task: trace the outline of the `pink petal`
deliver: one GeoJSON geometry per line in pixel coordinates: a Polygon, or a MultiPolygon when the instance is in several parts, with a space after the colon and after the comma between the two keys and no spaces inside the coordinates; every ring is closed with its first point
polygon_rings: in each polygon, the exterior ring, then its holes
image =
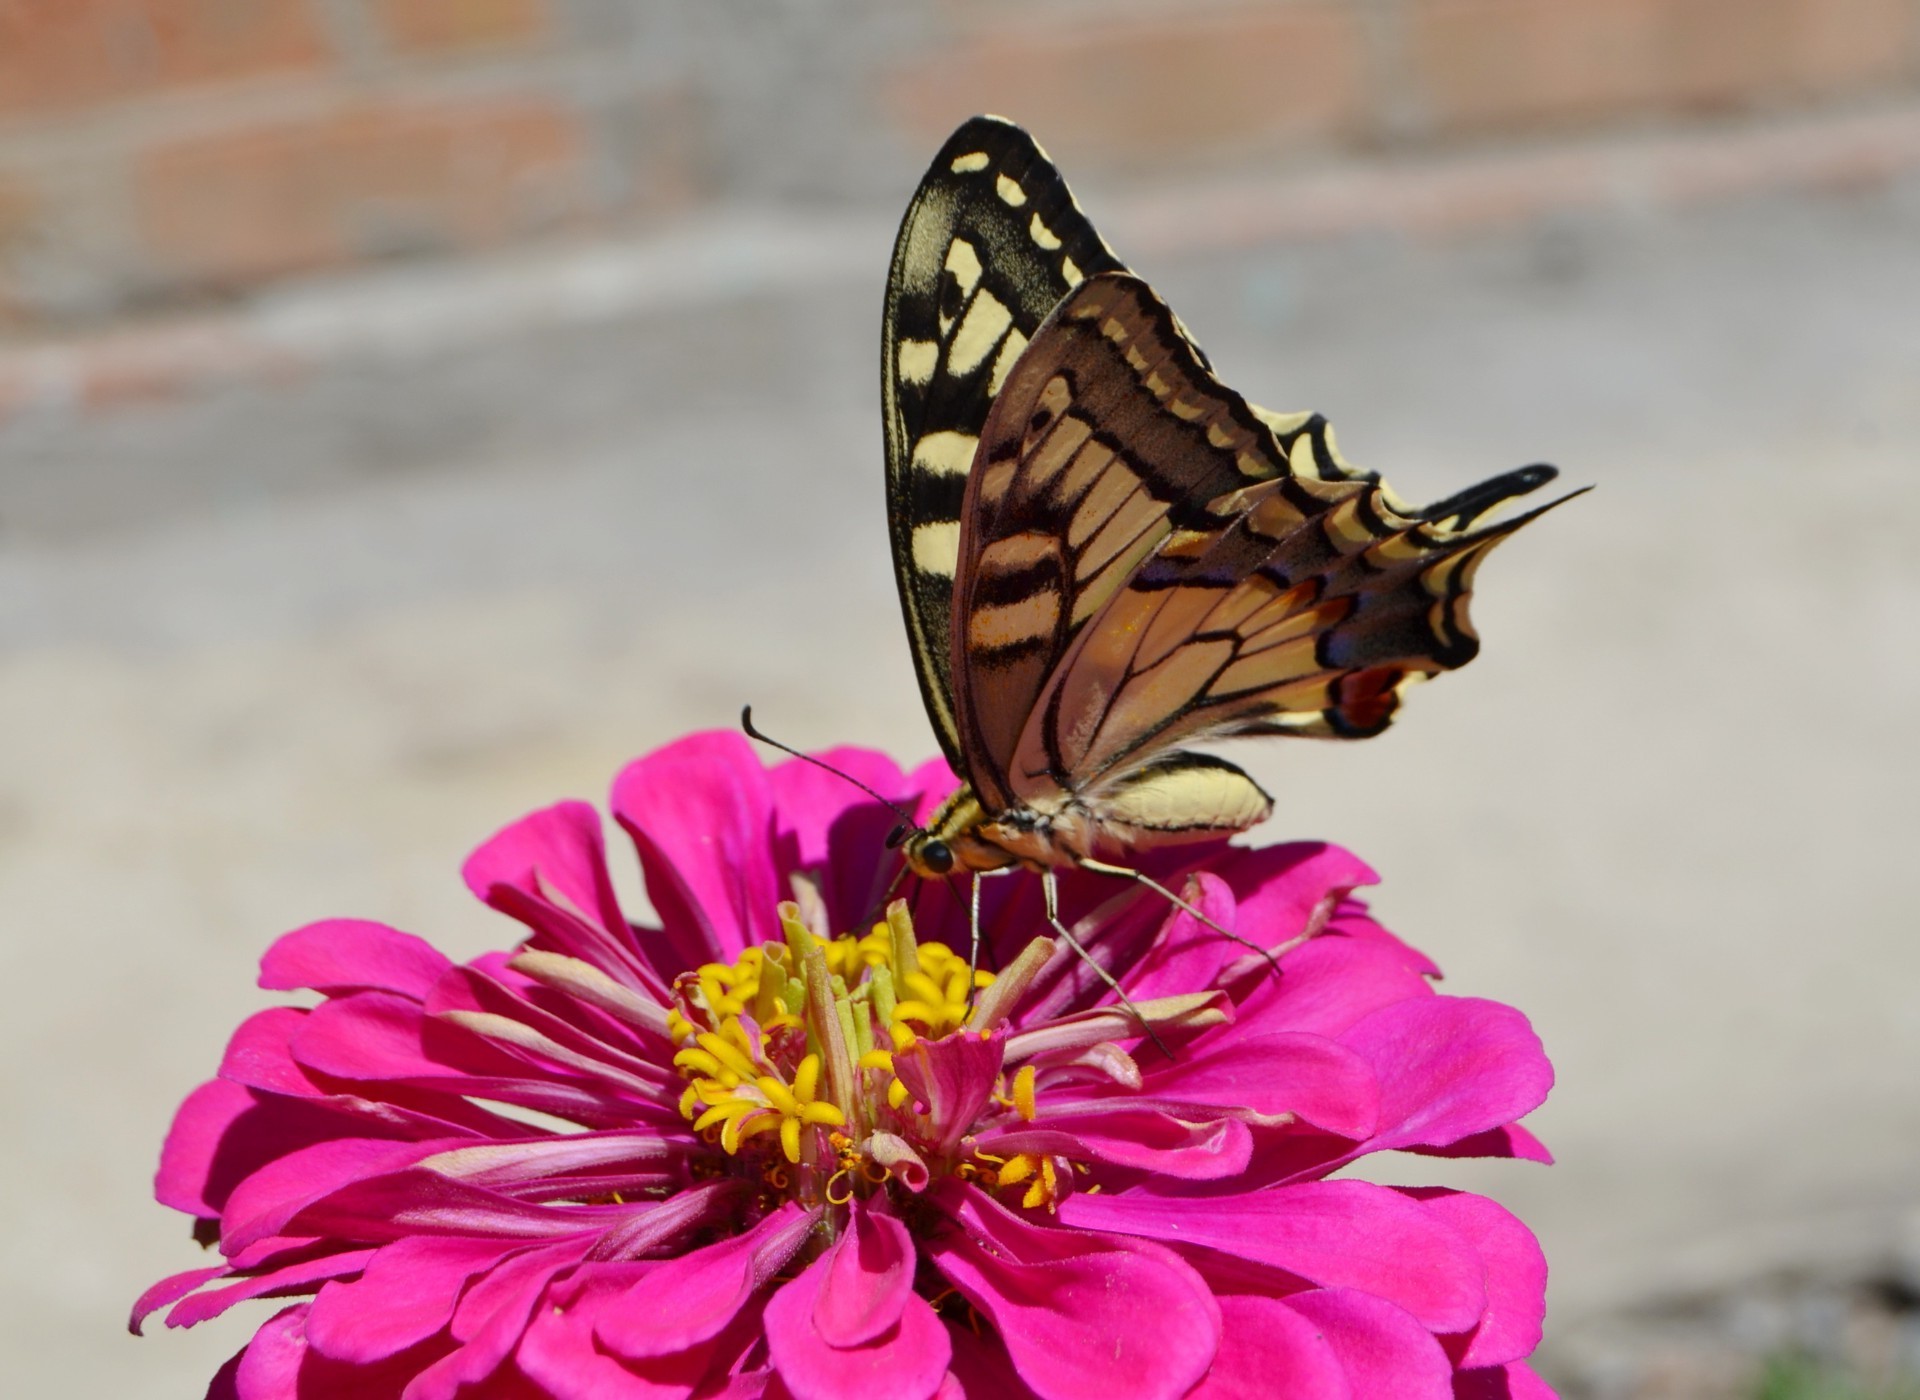
{"type": "Polygon", "coordinates": [[[1170,1063],[1151,1059],[1145,1067],[1143,1093],[1152,1097],[1250,1110],[1265,1115],[1291,1114],[1301,1120],[1347,1137],[1364,1138],[1375,1128],[1378,1092],[1372,1068],[1358,1054],[1325,1037],[1291,1032],[1269,1032],[1230,1039],[1213,1038],[1170,1063]]]}
{"type": "Polygon", "coordinates": [[[411,1169],[354,1180],[302,1206],[285,1226],[292,1231],[384,1243],[418,1234],[491,1236],[500,1241],[542,1241],[570,1235],[593,1235],[628,1218],[634,1208],[615,1205],[548,1207],[477,1188],[428,1169],[411,1169]]]}
{"type": "Polygon", "coordinates": [[[1192,1269],[1169,1251],[1144,1242],[1031,1225],[977,1190],[949,1182],[939,1188],[937,1200],[955,1224],[929,1244],[928,1257],[966,1298],[995,1324],[1022,1379],[1047,1400],[1075,1400],[1091,1394],[1106,1400],[1172,1400],[1187,1393],[1211,1365],[1220,1337],[1220,1315],[1210,1291],[1192,1269]]]}
{"type": "Polygon", "coordinates": [[[1442,1146],[1415,1146],[1404,1150],[1421,1155],[1452,1158],[1476,1157],[1509,1158],[1551,1164],[1554,1158],[1543,1142],[1522,1124],[1514,1123],[1472,1134],[1442,1146]]]}
{"type": "Polygon", "coordinates": [[[747,946],[781,938],[775,906],[789,893],[778,888],[769,842],[773,812],[767,775],[744,735],[733,731],[712,731],[687,737],[630,764],[615,780],[611,807],[637,848],[649,897],[663,922],[665,939],[678,957],[676,971],[716,960],[730,962],[747,946]]]}
{"type": "Polygon", "coordinates": [[[204,1291],[185,1299],[174,1308],[167,1318],[168,1327],[190,1327],[223,1314],[238,1303],[274,1293],[291,1294],[309,1292],[321,1282],[355,1273],[365,1266],[375,1253],[371,1248],[328,1253],[269,1269],[223,1288],[204,1291]]]}
{"type": "Polygon", "coordinates": [[[1224,1335],[1212,1369],[1185,1400],[1270,1400],[1273,1396],[1292,1400],[1350,1400],[1352,1395],[1342,1365],[1332,1348],[1322,1339],[1315,1325],[1276,1299],[1230,1294],[1219,1297],[1224,1335]]]}
{"type": "Polygon", "coordinates": [[[1439,979],[1442,971],[1433,960],[1386,929],[1374,919],[1364,901],[1348,897],[1338,902],[1324,929],[1324,935],[1337,940],[1355,940],[1371,942],[1388,950],[1410,970],[1427,979],[1439,979]]]}
{"type": "Polygon", "coordinates": [[[821,1260],[829,1266],[815,1290],[818,1296],[810,1324],[827,1345],[838,1348],[853,1347],[872,1340],[896,1324],[911,1295],[916,1258],[910,1233],[898,1219],[856,1200],[850,1207],[848,1227],[821,1260]]]}
{"type": "Polygon", "coordinates": [[[531,1317],[513,1360],[520,1369],[556,1397],[615,1397],[619,1400],[684,1400],[698,1388],[703,1396],[734,1393],[718,1383],[755,1344],[762,1329],[761,1306],[751,1300],[715,1338],[658,1357],[626,1361],[602,1350],[595,1339],[603,1324],[649,1304],[648,1277],[663,1265],[647,1262],[585,1264],[570,1277],[550,1285],[531,1317]]]}
{"type": "Polygon", "coordinates": [[[1413,1188],[1402,1190],[1470,1242],[1483,1259],[1488,1289],[1488,1307],[1456,1362],[1463,1368],[1489,1367],[1526,1358],[1537,1348],[1542,1337],[1548,1275],[1546,1259],[1533,1233],[1512,1213],[1486,1197],[1440,1188],[1413,1188]]]}
{"type": "Polygon", "coordinates": [[[511,889],[546,903],[558,902],[600,930],[625,930],[626,922],[608,871],[600,815],[589,803],[568,800],[531,814],[507,826],[474,851],[462,867],[463,878],[475,896],[490,903],[500,888],[511,889]]]}
{"type": "Polygon", "coordinates": [[[404,1167],[447,1144],[407,1143],[362,1139],[341,1139],[319,1143],[285,1154],[263,1165],[236,1188],[229,1200],[222,1221],[223,1248],[231,1254],[253,1241],[284,1232],[284,1227],[303,1207],[353,1182],[404,1167]]]}
{"type": "Polygon", "coordinates": [[[422,1000],[435,983],[453,964],[423,939],[376,922],[354,919],[331,919],[310,924],[281,936],[262,958],[259,986],[271,990],[313,989],[333,996],[360,990],[383,990],[422,1000]]]}
{"type": "Polygon", "coordinates": [[[298,1097],[319,1098],[328,1094],[292,1057],[291,1045],[311,1013],[296,1007],[273,1007],[248,1017],[230,1038],[220,1063],[220,1077],[234,1084],[298,1097]]]}
{"type": "Polygon", "coordinates": [[[128,1330],[132,1335],[141,1336],[144,1320],[154,1312],[193,1292],[207,1282],[226,1274],[228,1270],[224,1264],[194,1269],[169,1276],[157,1282],[142,1293],[134,1305],[129,1319],[128,1330]]]}
{"type": "MultiPolygon", "coordinates": [[[[1144,1000],[1196,991],[1213,986],[1219,972],[1248,952],[1244,947],[1220,936],[1216,931],[1149,891],[1143,897],[1161,901],[1164,925],[1142,957],[1136,959],[1121,980],[1132,999],[1144,1000]]],[[[1266,937],[1266,929],[1248,923],[1240,912],[1230,886],[1216,874],[1204,873],[1176,891],[1214,922],[1256,943],[1279,942],[1266,937]]]]}
{"type": "Polygon", "coordinates": [[[1004,1036],[999,1034],[983,1040],[977,1033],[961,1030],[935,1041],[921,1040],[894,1055],[894,1073],[927,1112],[941,1150],[949,1152],[983,1112],[993,1095],[1004,1054],[1004,1036]]]}
{"type": "MultiPolygon", "coordinates": [[[[996,1338],[982,1337],[971,1326],[947,1324],[952,1354],[949,1378],[963,1400],[1034,1400],[1036,1393],[1013,1369],[1005,1350],[996,1338]]],[[[950,1400],[944,1388],[939,1394],[939,1400],[950,1400]]]]}
{"type": "Polygon", "coordinates": [[[1075,1195],[1061,1204],[1060,1217],[1068,1225],[1207,1247],[1330,1288],[1359,1289],[1392,1301],[1432,1331],[1457,1332],[1473,1327],[1487,1310],[1483,1263],[1466,1238],[1427,1209],[1389,1188],[1343,1180],[1308,1183],[1230,1196],[1180,1197],[1142,1191],[1075,1195]]]}
{"type": "Polygon", "coordinates": [[[1277,946],[1305,932],[1321,905],[1360,886],[1377,884],[1379,876],[1364,862],[1341,847],[1321,842],[1297,842],[1264,847],[1234,847],[1228,859],[1221,861],[1221,872],[1234,892],[1249,929],[1259,929],[1259,940],[1277,946]]]}
{"type": "MultiPolygon", "coordinates": [[[[854,925],[876,912],[875,896],[901,864],[901,856],[885,847],[886,837],[902,818],[843,778],[806,762],[792,759],[767,770],[774,815],[773,846],[784,895],[793,872],[805,872],[818,882],[832,930],[865,932],[854,925]]],[[[820,760],[911,811],[914,792],[896,764],[884,754],[863,748],[841,747],[816,755],[820,760]]]]}
{"type": "Polygon", "coordinates": [[[464,1388],[485,1386],[489,1395],[501,1386],[500,1368],[521,1341],[533,1311],[556,1271],[578,1263],[584,1249],[577,1241],[525,1250],[486,1272],[461,1296],[449,1329],[460,1346],[419,1373],[407,1388],[405,1400],[456,1400],[464,1388]]]}
{"type": "Polygon", "coordinates": [[[289,1152],[341,1134],[344,1125],[338,1117],[295,1104],[263,1102],[263,1096],[223,1080],[212,1081],[193,1091],[178,1110],[164,1144],[155,1183],[155,1197],[163,1204],[207,1220],[219,1217],[236,1185],[260,1166],[289,1152]]]}
{"type": "Polygon", "coordinates": [[[1380,1129],[1367,1145],[1369,1151],[1446,1144],[1517,1120],[1545,1100],[1554,1078],[1551,1067],[1525,1016],[1508,1006],[1472,998],[1434,997],[1399,1003],[1371,1015],[1346,1031],[1341,1041],[1372,1063],[1381,1085],[1380,1129]]]}
{"type": "Polygon", "coordinates": [[[299,1390],[299,1373],[307,1352],[303,1329],[309,1305],[303,1303],[283,1310],[258,1329],[240,1358],[234,1377],[234,1391],[239,1400],[295,1400],[299,1390]]]}
{"type": "Polygon", "coordinates": [[[472,1276],[501,1262],[514,1243],[491,1238],[412,1236],[379,1249],[356,1281],[328,1283],[317,1295],[306,1326],[310,1346],[335,1360],[362,1365],[389,1357],[439,1332],[449,1321],[461,1291],[472,1276]]]}
{"type": "Polygon", "coordinates": [[[1451,1367],[1439,1344],[1407,1313],[1380,1298],[1352,1289],[1303,1292],[1286,1297],[1282,1303],[1310,1321],[1338,1358],[1355,1400],[1452,1400],[1451,1367]]]}
{"type": "Polygon", "coordinates": [[[1454,1376],[1453,1400],[1557,1400],[1556,1393],[1530,1367],[1516,1362],[1505,1365],[1460,1371],[1454,1376]]]}
{"type": "Polygon", "coordinates": [[[1185,1122],[1168,1113],[1147,1111],[1129,1106],[1106,1111],[1053,1115],[1030,1124],[1018,1123],[979,1134],[979,1147],[1002,1157],[1020,1153],[1097,1161],[1184,1180],[1218,1180],[1239,1175],[1248,1166],[1252,1138],[1245,1124],[1227,1117],[1201,1122],[1185,1122]]]}
{"type": "Polygon", "coordinates": [[[1282,977],[1263,976],[1254,982],[1237,1005],[1237,1026],[1210,1032],[1210,1040],[1260,1031],[1297,1031],[1338,1039],[1351,1026],[1381,1008],[1411,999],[1424,1000],[1435,996],[1432,986],[1391,951],[1379,945],[1324,937],[1312,941],[1284,957],[1282,977]]]}
{"type": "Polygon", "coordinates": [[[668,1356],[715,1337],[730,1323],[759,1288],[774,1276],[804,1241],[814,1222],[811,1214],[791,1202],[766,1217],[750,1231],[661,1264],[643,1280],[630,1308],[602,1316],[594,1325],[594,1335],[611,1350],[632,1359],[668,1356]]]}
{"type": "Polygon", "coordinates": [[[938,1388],[947,1371],[950,1354],[948,1335],[930,1305],[911,1290],[911,1266],[902,1273],[900,1246],[911,1260],[911,1243],[895,1223],[900,1238],[883,1245],[887,1272],[899,1280],[882,1298],[873,1297],[879,1290],[860,1281],[863,1270],[857,1260],[849,1266],[840,1260],[860,1253],[851,1233],[774,1294],[765,1311],[766,1335],[775,1368],[796,1400],[840,1400],[847,1396],[883,1394],[903,1400],[927,1400],[938,1388]],[[854,1326],[841,1328],[848,1335],[867,1334],[846,1345],[833,1345],[815,1319],[824,1314],[838,1324],[852,1321],[854,1326]],[[892,1319],[877,1333],[870,1324],[889,1313],[892,1319]]]}

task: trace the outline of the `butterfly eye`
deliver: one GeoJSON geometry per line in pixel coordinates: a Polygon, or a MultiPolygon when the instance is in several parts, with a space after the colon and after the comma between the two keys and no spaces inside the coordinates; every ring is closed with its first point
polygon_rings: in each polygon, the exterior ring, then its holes
{"type": "Polygon", "coordinates": [[[896,824],[891,830],[886,839],[885,844],[886,849],[890,850],[897,849],[906,838],[910,831],[909,827],[903,824],[896,824]]]}
{"type": "Polygon", "coordinates": [[[921,862],[934,873],[944,875],[952,869],[954,860],[950,847],[943,841],[936,838],[928,840],[922,845],[918,854],[921,862]]]}

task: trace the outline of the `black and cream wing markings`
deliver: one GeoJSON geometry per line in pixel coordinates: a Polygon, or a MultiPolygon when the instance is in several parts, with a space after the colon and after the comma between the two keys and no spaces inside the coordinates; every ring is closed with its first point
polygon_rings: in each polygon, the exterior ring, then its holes
{"type": "Polygon", "coordinates": [[[953,715],[948,633],[966,484],[990,405],[1031,337],[1062,297],[1086,278],[1121,266],[1079,209],[1059,172],[1025,131],[1000,119],[979,116],[961,126],[936,156],[906,212],[896,241],[883,322],[883,396],[890,527],[899,590],[920,685],[945,752],[956,770],[963,770],[963,751],[953,715]]]}
{"type": "Polygon", "coordinates": [[[1139,278],[1113,271],[1078,285],[1035,334],[989,409],[965,498],[951,658],[965,775],[987,810],[1084,811],[1113,838],[1163,840],[1239,829],[1265,815],[1265,796],[1231,764],[1174,751],[1178,744],[1256,732],[1363,738],[1387,726],[1406,684],[1470,660],[1479,646],[1466,612],[1475,568],[1494,545],[1540,511],[1476,529],[1475,519],[1492,505],[1551,480],[1552,468],[1524,467],[1421,511],[1403,504],[1372,476],[1342,464],[1323,419],[1259,411],[1214,378],[1169,310],[1139,278]]]}

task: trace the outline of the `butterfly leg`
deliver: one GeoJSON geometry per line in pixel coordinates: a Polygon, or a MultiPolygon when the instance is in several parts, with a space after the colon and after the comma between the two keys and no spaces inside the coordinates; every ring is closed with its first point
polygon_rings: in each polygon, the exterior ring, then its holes
{"type": "Polygon", "coordinates": [[[1180,910],[1215,932],[1265,958],[1276,977],[1280,974],[1279,964],[1273,953],[1259,944],[1225,928],[1169,889],[1143,872],[1090,859],[1084,859],[1079,862],[1079,868],[1094,873],[1126,878],[1152,889],[1180,910]]]}
{"type": "Polygon", "coordinates": [[[1010,866],[999,869],[973,872],[969,906],[969,929],[970,935],[969,970],[967,989],[967,1006],[970,1014],[974,1002],[981,944],[981,882],[987,878],[1012,873],[1020,867],[1010,866]]]}
{"type": "Polygon", "coordinates": [[[1046,918],[1054,930],[1116,996],[1121,1007],[1137,1021],[1146,1035],[1168,1060],[1174,1060],[1173,1053],[1134,1004],[1111,973],[1096,960],[1059,917],[1056,872],[1049,868],[1041,876],[1045,905],[1046,918]]]}

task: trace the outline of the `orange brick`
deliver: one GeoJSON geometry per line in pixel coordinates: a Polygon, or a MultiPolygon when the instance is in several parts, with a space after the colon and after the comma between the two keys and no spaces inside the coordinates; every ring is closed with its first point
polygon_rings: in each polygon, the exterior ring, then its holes
{"type": "MultiPolygon", "coordinates": [[[[16,285],[15,259],[19,250],[34,243],[39,236],[40,200],[24,178],[0,171],[0,328],[23,317],[16,285]]],[[[0,405],[0,417],[4,417],[4,407],[0,405]]]]}
{"type": "Polygon", "coordinates": [[[387,37],[394,46],[405,51],[428,52],[517,43],[545,35],[548,25],[547,7],[543,0],[377,0],[376,11],[387,37]]]}
{"type": "Polygon", "coordinates": [[[1908,0],[1673,0],[1667,22],[1669,95],[1680,106],[1741,106],[1869,90],[1894,82],[1913,71],[1915,25],[1920,13],[1908,0]]]}
{"type": "Polygon", "coordinates": [[[362,106],[316,121],[275,125],[164,146],[143,154],[134,171],[139,224],[153,258],[172,276],[199,283],[225,284],[368,257],[474,247],[576,219],[581,212],[585,177],[582,130],[573,114],[545,101],[524,98],[427,107],[362,106]]]}
{"type": "Polygon", "coordinates": [[[1435,127],[1445,130],[1581,118],[1652,107],[1662,98],[1661,22],[1666,0],[1419,0],[1406,11],[1406,57],[1416,98],[1435,127]]]}
{"type": "Polygon", "coordinates": [[[1918,10],[1907,0],[1415,0],[1406,13],[1406,60],[1414,92],[1436,130],[1451,131],[1752,105],[1871,90],[1913,75],[1918,10]]]}
{"type": "Polygon", "coordinates": [[[10,115],[70,108],[169,88],[315,67],[328,61],[329,49],[306,0],[0,0],[0,114],[10,115]]]}
{"type": "Polygon", "coordinates": [[[1219,153],[1307,144],[1356,131],[1365,120],[1364,57],[1356,7],[1327,0],[1305,0],[1194,16],[1116,20],[1100,24],[1027,21],[998,12],[991,28],[892,74],[883,95],[893,112],[917,132],[916,143],[937,140],[968,114],[997,111],[1032,128],[1056,151],[1070,151],[1075,164],[1141,165],[1188,153],[1219,153]]]}

